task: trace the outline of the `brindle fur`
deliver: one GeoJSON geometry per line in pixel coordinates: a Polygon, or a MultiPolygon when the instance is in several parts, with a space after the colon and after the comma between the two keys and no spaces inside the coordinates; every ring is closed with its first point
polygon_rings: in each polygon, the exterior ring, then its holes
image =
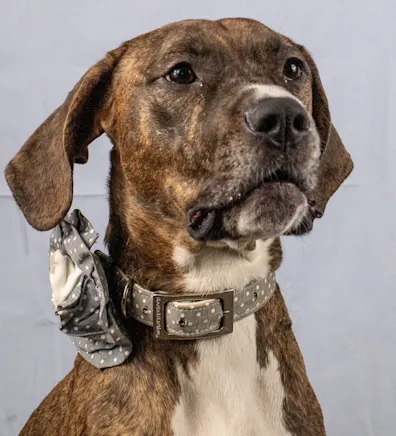
{"type": "MultiPolygon", "coordinates": [[[[226,190],[230,180],[248,184],[247,174],[257,162],[265,169],[272,157],[263,148],[253,147],[239,121],[246,100],[238,91],[247,83],[272,83],[285,87],[302,101],[315,120],[325,152],[322,158],[318,186],[314,194],[315,201],[323,211],[328,200],[352,169],[352,163],[331,123],[327,102],[315,64],[304,48],[257,22],[245,19],[226,19],[219,21],[192,20],[171,24],[127,42],[90,68],[73,89],[66,100],[32,135],[6,169],[6,177],[16,200],[31,225],[40,230],[52,229],[64,216],[72,204],[73,162],[84,163],[88,158],[87,145],[104,132],[113,143],[109,183],[110,215],[106,238],[111,256],[124,271],[144,286],[171,292],[184,292],[182,273],[172,261],[174,246],[180,246],[194,252],[202,246],[187,234],[186,209],[216,173],[216,184],[226,190]],[[174,63],[189,59],[202,81],[202,86],[178,87],[161,78],[174,63]],[[303,56],[309,68],[305,80],[299,85],[284,83],[279,72],[286,58],[294,53],[303,56]]],[[[172,436],[171,419],[180,391],[175,368],[180,365],[188,372],[198,361],[193,341],[179,343],[154,341],[145,327],[132,321],[125,321],[135,344],[133,355],[126,364],[107,370],[98,370],[78,356],[73,369],[52,391],[33,414],[21,432],[22,436],[85,435],[172,436]]],[[[258,362],[265,368],[267,348],[271,349],[278,360],[285,392],[284,419],[288,430],[295,436],[317,436],[325,434],[321,409],[309,382],[284,301],[278,288],[274,297],[256,316],[258,324],[258,362]]],[[[276,270],[281,262],[281,247],[278,238],[272,245],[272,269],[276,270]]]]}

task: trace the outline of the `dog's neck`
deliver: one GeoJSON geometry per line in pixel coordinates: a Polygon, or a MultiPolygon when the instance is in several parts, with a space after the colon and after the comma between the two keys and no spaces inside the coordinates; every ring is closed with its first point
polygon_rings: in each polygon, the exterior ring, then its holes
{"type": "Polygon", "coordinates": [[[257,241],[251,247],[238,250],[227,247],[218,247],[208,246],[202,247],[198,253],[191,253],[187,249],[180,247],[175,247],[173,258],[181,273],[186,291],[196,293],[203,295],[228,289],[240,290],[250,282],[255,279],[267,276],[274,266],[271,261],[273,249],[271,248],[274,241],[272,239],[265,241],[257,241]]]}
{"type": "Polygon", "coordinates": [[[107,241],[110,253],[115,262],[128,276],[141,285],[149,289],[175,293],[191,292],[203,295],[228,289],[240,290],[254,279],[264,277],[278,269],[282,258],[282,252],[279,238],[266,240],[259,240],[240,249],[233,248],[223,245],[216,246],[209,244],[199,246],[183,244],[164,244],[160,234],[153,233],[150,241],[145,240],[141,242],[138,235],[122,234],[123,229],[112,223],[108,230],[107,241]],[[154,253],[149,250],[154,248],[154,253]]]}

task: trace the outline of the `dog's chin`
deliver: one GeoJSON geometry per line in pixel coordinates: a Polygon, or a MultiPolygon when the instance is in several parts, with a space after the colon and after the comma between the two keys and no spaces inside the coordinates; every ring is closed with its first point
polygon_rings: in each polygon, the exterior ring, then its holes
{"type": "Polygon", "coordinates": [[[235,241],[248,241],[260,239],[268,239],[287,234],[303,234],[305,230],[310,231],[309,226],[305,224],[305,220],[309,213],[309,207],[307,197],[294,183],[284,182],[266,182],[251,191],[243,198],[239,202],[231,204],[220,209],[197,209],[190,212],[189,219],[189,233],[196,240],[212,242],[228,240],[235,241]]]}
{"type": "Polygon", "coordinates": [[[308,202],[306,197],[303,193],[295,184],[283,182],[274,182],[272,183],[266,183],[252,191],[246,199],[226,214],[223,223],[223,228],[231,234],[234,238],[267,239],[273,238],[294,230],[301,223],[308,208],[308,202]]]}

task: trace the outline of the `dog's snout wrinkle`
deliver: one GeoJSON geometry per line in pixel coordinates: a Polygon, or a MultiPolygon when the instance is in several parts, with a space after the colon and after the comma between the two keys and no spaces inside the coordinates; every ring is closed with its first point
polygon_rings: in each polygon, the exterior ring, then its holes
{"type": "Polygon", "coordinates": [[[297,100],[287,97],[276,97],[274,98],[265,98],[254,104],[245,114],[245,120],[250,130],[257,134],[261,134],[267,139],[270,144],[284,148],[288,146],[292,146],[296,144],[309,132],[310,122],[305,110],[297,100]]]}

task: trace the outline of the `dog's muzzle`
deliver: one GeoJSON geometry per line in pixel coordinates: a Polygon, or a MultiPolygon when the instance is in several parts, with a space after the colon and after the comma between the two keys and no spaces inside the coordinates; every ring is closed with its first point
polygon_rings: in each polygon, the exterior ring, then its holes
{"type": "Polygon", "coordinates": [[[252,155],[246,157],[246,168],[242,177],[241,170],[232,164],[218,162],[216,173],[198,198],[190,205],[187,215],[189,234],[198,241],[213,241],[223,239],[239,239],[243,237],[272,237],[281,234],[302,234],[311,231],[313,220],[317,215],[314,209],[314,204],[308,195],[313,188],[320,151],[319,138],[314,122],[300,101],[283,91],[283,97],[264,97],[249,105],[243,116],[244,132],[238,140],[251,144],[252,155]],[[235,176],[231,171],[223,170],[228,167],[235,168],[235,176]],[[250,229],[253,234],[248,234],[250,229]]]}

